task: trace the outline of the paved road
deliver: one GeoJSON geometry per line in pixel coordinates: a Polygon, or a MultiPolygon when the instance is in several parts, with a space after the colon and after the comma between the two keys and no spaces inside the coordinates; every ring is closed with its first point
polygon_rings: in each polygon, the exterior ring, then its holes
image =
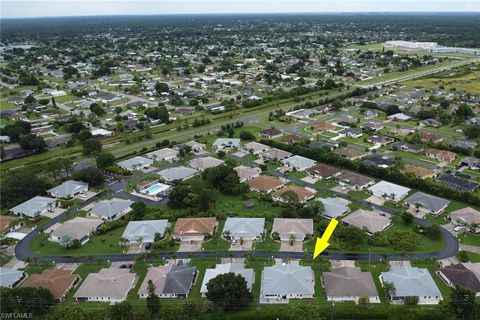
{"type": "MultiPolygon", "coordinates": [[[[46,261],[59,263],[76,262],[88,263],[100,258],[107,261],[131,261],[141,256],[140,254],[117,254],[96,256],[94,260],[89,256],[76,257],[70,256],[42,256],[36,255],[30,251],[29,244],[39,233],[37,228],[16,244],[15,251],[16,258],[23,261],[36,257],[37,261],[46,261]]],[[[108,193],[136,201],[140,200],[152,205],[165,205],[166,200],[160,202],[150,203],[151,201],[136,197],[123,191],[127,184],[137,182],[146,176],[164,169],[172,164],[161,168],[112,183],[108,187],[108,192],[101,193],[87,200],[81,205],[72,208],[43,224],[40,228],[44,230],[60,221],[66,216],[77,211],[84,206],[90,204],[108,193]]],[[[445,248],[439,252],[424,253],[396,254],[389,255],[389,260],[445,259],[453,256],[459,251],[459,245],[456,238],[445,229],[441,228],[445,243],[445,248]]],[[[389,208],[368,202],[364,200],[354,198],[346,194],[327,189],[291,176],[287,176],[277,170],[269,168],[269,173],[287,179],[296,184],[306,186],[339,197],[389,213],[395,215],[395,211],[389,208]]],[[[213,252],[165,252],[149,254],[148,259],[191,258],[213,258],[244,257],[247,252],[211,251],[213,252]]],[[[331,259],[340,260],[379,260],[384,258],[384,254],[374,253],[346,253],[330,252],[323,253],[331,259]]],[[[270,257],[284,259],[309,259],[313,256],[308,252],[276,252],[254,251],[250,253],[255,257],[262,258],[270,257]]],[[[260,166],[255,162],[229,154],[229,157],[250,166],[260,166]]],[[[430,226],[431,222],[415,217],[415,222],[424,226],[430,226]]]]}

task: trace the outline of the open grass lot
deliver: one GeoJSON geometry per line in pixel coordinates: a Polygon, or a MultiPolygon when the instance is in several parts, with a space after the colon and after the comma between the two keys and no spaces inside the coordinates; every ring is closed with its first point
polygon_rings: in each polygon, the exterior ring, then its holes
{"type": "Polygon", "coordinates": [[[230,243],[224,239],[222,238],[222,234],[224,227],[225,221],[227,220],[220,220],[218,224],[218,226],[215,233],[211,239],[207,240],[204,241],[202,245],[202,250],[207,251],[225,251],[229,249],[230,247],[230,243]]]}
{"type": "Polygon", "coordinates": [[[283,209],[274,205],[274,203],[260,201],[260,195],[254,192],[250,192],[241,197],[237,196],[219,195],[216,207],[211,210],[212,215],[218,216],[224,214],[227,216],[250,217],[265,217],[266,219],[278,216],[283,209]]]}
{"type": "Polygon", "coordinates": [[[463,90],[467,92],[475,94],[480,92],[480,71],[472,71],[464,74],[462,73],[457,73],[454,71],[452,71],[440,77],[435,76],[414,80],[405,82],[404,85],[409,89],[419,86],[426,88],[437,88],[443,86],[447,90],[463,90]]]}
{"type": "Polygon", "coordinates": [[[121,237],[125,228],[119,228],[101,235],[95,235],[86,243],[79,248],[66,249],[61,247],[58,243],[48,241],[48,235],[44,234],[37,237],[31,242],[30,247],[33,253],[44,255],[68,255],[72,256],[93,255],[91,256],[106,254],[112,254],[126,252],[126,248],[119,245],[121,237]]]}

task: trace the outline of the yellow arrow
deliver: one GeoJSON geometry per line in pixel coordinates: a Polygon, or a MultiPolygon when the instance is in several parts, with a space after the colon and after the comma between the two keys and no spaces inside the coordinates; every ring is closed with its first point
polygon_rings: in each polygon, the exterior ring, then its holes
{"type": "Polygon", "coordinates": [[[313,259],[314,259],[319,255],[330,245],[328,241],[333,233],[333,232],[336,227],[338,223],[338,221],[334,219],[331,219],[324,233],[321,238],[317,237],[314,251],[313,259]]]}

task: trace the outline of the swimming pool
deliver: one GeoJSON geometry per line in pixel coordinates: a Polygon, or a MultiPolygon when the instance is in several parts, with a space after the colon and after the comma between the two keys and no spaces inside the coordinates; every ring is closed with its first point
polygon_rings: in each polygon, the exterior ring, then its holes
{"type": "Polygon", "coordinates": [[[152,185],[151,185],[147,188],[146,188],[141,191],[142,193],[147,195],[154,196],[158,195],[159,193],[163,193],[167,192],[170,188],[170,186],[165,184],[160,183],[156,183],[152,185]]]}

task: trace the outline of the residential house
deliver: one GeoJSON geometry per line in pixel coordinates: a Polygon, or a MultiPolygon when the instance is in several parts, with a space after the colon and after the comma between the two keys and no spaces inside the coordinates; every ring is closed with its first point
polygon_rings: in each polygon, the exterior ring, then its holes
{"type": "Polygon", "coordinates": [[[450,151],[444,150],[433,149],[429,149],[424,153],[427,157],[435,159],[441,162],[451,163],[451,162],[455,160],[456,154],[456,153],[450,151]]]}
{"type": "Polygon", "coordinates": [[[170,148],[162,148],[164,149],[157,150],[150,152],[145,155],[146,157],[155,161],[172,161],[177,159],[179,155],[180,151],[170,148]]]}
{"type": "Polygon", "coordinates": [[[115,198],[111,198],[113,199],[102,200],[97,203],[90,211],[90,215],[96,217],[100,218],[104,220],[115,220],[119,218],[132,210],[131,207],[134,201],[115,198]]]}
{"type": "Polygon", "coordinates": [[[220,275],[228,273],[233,273],[240,276],[244,278],[247,284],[248,291],[251,291],[255,278],[254,269],[249,268],[245,268],[244,264],[230,263],[224,264],[217,264],[214,269],[210,268],[206,269],[200,290],[202,297],[206,297],[208,290],[207,285],[209,281],[220,275]]]}
{"type": "Polygon", "coordinates": [[[310,266],[303,266],[291,264],[280,264],[269,267],[265,267],[263,271],[260,298],[260,303],[288,303],[290,299],[304,299],[313,298],[315,294],[314,286],[315,284],[315,279],[313,271],[310,266]]]}
{"type": "Polygon", "coordinates": [[[397,202],[404,198],[410,191],[411,189],[402,186],[387,182],[382,180],[376,184],[368,188],[369,192],[378,197],[388,199],[392,201],[397,202]]]}
{"type": "Polygon", "coordinates": [[[361,127],[362,130],[366,132],[375,132],[383,129],[384,127],[385,126],[381,123],[369,121],[369,122],[364,123],[361,127]]]}
{"type": "Polygon", "coordinates": [[[313,219],[302,219],[280,218],[275,218],[273,224],[272,233],[278,233],[281,241],[290,241],[292,238],[295,241],[300,242],[304,241],[306,237],[313,234],[313,219]]]}
{"type": "Polygon", "coordinates": [[[374,144],[374,146],[380,147],[388,144],[393,142],[394,141],[393,138],[385,136],[379,135],[375,135],[370,137],[367,139],[367,142],[374,144]]]}
{"type": "Polygon", "coordinates": [[[153,243],[157,237],[163,237],[167,228],[169,224],[168,220],[142,220],[140,221],[130,221],[124,231],[122,235],[122,239],[124,239],[130,243],[153,243]]]}
{"type": "Polygon", "coordinates": [[[178,239],[182,241],[202,241],[206,235],[212,235],[215,231],[217,225],[216,218],[178,218],[173,233],[173,239],[178,239]]]}
{"type": "Polygon", "coordinates": [[[399,113],[388,116],[387,118],[392,121],[407,121],[411,119],[411,117],[406,115],[402,113],[399,113]]]}
{"type": "Polygon", "coordinates": [[[89,273],[86,278],[74,295],[74,298],[79,302],[84,301],[107,302],[111,304],[119,303],[126,300],[129,291],[135,286],[136,280],[136,275],[130,272],[130,269],[116,268],[103,268],[97,273],[89,273]]]}
{"type": "Polygon", "coordinates": [[[239,177],[240,181],[242,183],[252,179],[260,176],[261,170],[258,168],[252,168],[244,166],[238,166],[234,168],[234,169],[239,177]]]}
{"type": "Polygon", "coordinates": [[[265,160],[270,161],[279,161],[287,158],[292,156],[292,153],[280,149],[274,148],[272,148],[262,153],[261,154],[261,155],[265,160]]]}
{"type": "Polygon", "coordinates": [[[477,189],[479,185],[477,183],[461,178],[452,175],[446,174],[437,179],[437,181],[449,187],[460,191],[467,192],[473,192],[477,189]]]}
{"type": "Polygon", "coordinates": [[[314,130],[315,130],[322,133],[330,132],[334,130],[335,130],[335,126],[328,122],[320,122],[318,123],[317,123],[312,126],[314,130]]]}
{"type": "Polygon", "coordinates": [[[443,141],[443,136],[440,135],[440,134],[429,132],[421,131],[420,134],[420,140],[423,142],[428,142],[439,143],[439,142],[443,141]]]}
{"type": "Polygon", "coordinates": [[[223,233],[226,237],[232,240],[260,240],[263,238],[264,230],[265,218],[235,218],[227,218],[224,226],[223,233]]]}
{"type": "Polygon", "coordinates": [[[359,138],[363,136],[362,130],[355,128],[346,128],[339,132],[339,136],[342,137],[359,138]]]}
{"type": "Polygon", "coordinates": [[[53,230],[49,237],[49,241],[60,242],[64,242],[77,240],[82,244],[86,243],[90,237],[97,229],[103,222],[101,219],[78,217],[76,217],[63,223],[58,227],[53,230]]]}
{"type": "Polygon", "coordinates": [[[24,216],[31,218],[34,218],[40,215],[44,214],[48,212],[52,212],[56,206],[56,199],[41,196],[37,196],[20,204],[14,207],[9,210],[12,214],[24,216]]]}
{"type": "Polygon", "coordinates": [[[144,169],[146,169],[153,165],[154,161],[151,159],[145,157],[139,156],[137,156],[117,163],[118,166],[126,170],[130,171],[134,171],[144,169]]]}
{"type": "Polygon", "coordinates": [[[384,154],[376,154],[363,161],[363,163],[370,166],[374,166],[382,168],[390,168],[394,166],[395,166],[396,162],[392,154],[386,153],[382,153],[384,154]]]}
{"type": "Polygon", "coordinates": [[[341,170],[335,167],[326,164],[320,163],[319,163],[307,169],[306,168],[306,172],[315,177],[319,179],[329,179],[333,177],[335,177],[341,174],[341,170]]]}
{"type": "Polygon", "coordinates": [[[219,150],[237,149],[240,145],[241,140],[237,138],[219,138],[214,141],[213,146],[214,149],[219,150]]]}
{"type": "Polygon", "coordinates": [[[0,235],[2,235],[11,231],[14,231],[18,229],[22,226],[22,222],[19,221],[20,219],[16,217],[4,215],[0,215],[0,235]]]}
{"type": "Polygon", "coordinates": [[[460,161],[459,165],[460,167],[465,166],[473,170],[479,170],[480,168],[480,159],[479,159],[475,157],[465,157],[460,161]]]}
{"type": "Polygon", "coordinates": [[[272,195],[273,199],[283,202],[287,202],[293,199],[288,199],[285,194],[288,192],[293,192],[296,196],[298,200],[298,203],[305,203],[315,197],[315,192],[311,191],[306,188],[294,185],[289,185],[275,191],[272,195]]]}
{"type": "Polygon", "coordinates": [[[353,126],[357,124],[358,123],[358,119],[352,116],[347,114],[344,114],[339,117],[333,120],[333,122],[339,125],[348,126],[353,126]]]}
{"type": "Polygon", "coordinates": [[[351,203],[348,200],[338,197],[334,198],[318,198],[318,201],[321,201],[323,205],[324,209],[324,211],[323,215],[330,219],[333,218],[337,218],[349,211],[349,207],[347,206],[351,203]]]}
{"type": "Polygon", "coordinates": [[[352,172],[346,172],[338,176],[338,180],[340,184],[344,186],[348,186],[352,187],[356,189],[364,189],[374,183],[374,179],[369,177],[352,172]]]}
{"type": "Polygon", "coordinates": [[[263,193],[270,193],[284,186],[285,183],[280,180],[279,178],[271,176],[264,176],[262,175],[255,178],[249,179],[251,180],[246,181],[247,184],[250,188],[252,190],[263,193]]]}
{"type": "Polygon", "coordinates": [[[72,273],[72,270],[54,269],[48,269],[41,272],[43,273],[30,275],[26,280],[21,283],[20,287],[25,288],[44,288],[49,290],[52,294],[54,298],[57,302],[61,302],[65,298],[67,294],[73,287],[78,277],[77,275],[72,273]]]}
{"type": "Polygon", "coordinates": [[[468,141],[452,141],[447,145],[452,148],[459,148],[472,150],[472,149],[476,148],[477,144],[476,142],[468,141]]]}
{"type": "Polygon", "coordinates": [[[85,194],[89,189],[89,184],[81,181],[68,180],[57,186],[51,189],[47,190],[47,193],[51,196],[57,198],[70,198],[76,196],[80,194],[85,194]]]}
{"type": "Polygon", "coordinates": [[[188,162],[189,166],[190,166],[195,169],[200,171],[204,171],[205,169],[210,168],[216,167],[225,163],[224,161],[213,157],[207,156],[209,157],[201,157],[193,159],[188,162]]]}
{"type": "Polygon", "coordinates": [[[417,192],[405,199],[405,204],[412,208],[436,215],[440,214],[450,203],[448,200],[434,196],[421,192],[417,192]]]}
{"type": "Polygon", "coordinates": [[[343,148],[339,148],[334,151],[336,154],[342,157],[346,158],[350,160],[354,160],[363,158],[363,157],[367,156],[367,153],[346,147],[341,147],[343,148]]]}
{"type": "Polygon", "coordinates": [[[322,284],[325,289],[327,301],[337,301],[342,302],[347,301],[351,301],[358,303],[361,296],[367,296],[370,303],[380,303],[380,299],[372,276],[370,272],[362,272],[360,268],[356,267],[342,267],[333,269],[329,272],[322,272],[322,284]]]}
{"type": "Polygon", "coordinates": [[[283,137],[282,141],[285,143],[291,144],[292,143],[298,143],[309,139],[298,135],[292,134],[291,134],[283,137]]]}
{"type": "Polygon", "coordinates": [[[286,113],[287,116],[291,116],[298,119],[305,119],[314,116],[319,113],[317,110],[313,109],[299,109],[297,110],[291,111],[286,113]]]}
{"type": "Polygon", "coordinates": [[[203,150],[205,150],[206,145],[202,143],[197,142],[192,140],[193,141],[189,141],[183,144],[186,146],[189,146],[193,152],[198,153],[203,150]]]}
{"type": "Polygon", "coordinates": [[[423,151],[423,147],[419,145],[415,144],[412,144],[401,141],[396,141],[398,142],[394,142],[391,146],[392,150],[397,151],[401,151],[415,153],[419,153],[423,151]]]}
{"type": "Polygon", "coordinates": [[[426,119],[419,121],[419,125],[422,126],[429,127],[433,127],[437,128],[442,126],[442,123],[439,121],[435,119],[431,118],[427,119],[426,119]]]}
{"type": "Polygon", "coordinates": [[[314,166],[316,163],[316,161],[310,159],[302,156],[296,155],[293,156],[282,160],[281,161],[282,165],[297,171],[303,171],[314,166]]]}
{"type": "Polygon", "coordinates": [[[21,270],[12,269],[4,267],[0,267],[0,287],[11,288],[12,288],[22,280],[24,276],[24,272],[21,270]]]}
{"type": "Polygon", "coordinates": [[[458,210],[456,210],[450,213],[449,216],[452,222],[456,224],[458,224],[470,226],[477,226],[474,231],[476,233],[480,233],[480,213],[479,211],[475,209],[470,207],[466,207],[458,210]]]}
{"type": "Polygon", "coordinates": [[[253,154],[257,155],[270,149],[270,147],[264,144],[263,144],[253,141],[254,142],[249,142],[244,145],[244,150],[253,154]]]}
{"type": "Polygon", "coordinates": [[[438,304],[443,299],[441,294],[428,270],[424,268],[408,267],[399,267],[390,269],[390,271],[381,273],[380,278],[382,284],[391,283],[395,286],[395,291],[389,293],[390,298],[393,303],[404,303],[405,297],[418,297],[418,304],[438,304]]]}
{"type": "Polygon", "coordinates": [[[457,264],[449,265],[439,269],[438,274],[449,286],[454,287],[460,287],[467,288],[475,292],[476,296],[480,296],[480,273],[478,272],[479,268],[474,268],[474,270],[470,270],[466,265],[467,264],[459,263],[457,264]]]}
{"type": "Polygon", "coordinates": [[[281,130],[273,128],[269,128],[271,129],[266,129],[261,131],[260,134],[262,138],[269,139],[275,139],[280,137],[284,134],[283,133],[281,130]]]}
{"type": "Polygon", "coordinates": [[[177,181],[183,181],[193,177],[194,176],[199,172],[198,170],[182,166],[177,166],[179,167],[174,167],[162,170],[158,173],[163,179],[169,182],[177,181]]]}
{"type": "Polygon", "coordinates": [[[149,296],[148,283],[151,280],[155,288],[155,294],[161,298],[187,298],[192,288],[197,271],[195,267],[193,267],[182,265],[168,264],[168,265],[156,267],[150,267],[139,289],[138,294],[140,298],[146,298],[149,296]]]}
{"type": "Polygon", "coordinates": [[[377,211],[367,211],[362,209],[358,209],[352,213],[343,218],[342,217],[342,222],[348,225],[351,225],[361,229],[365,230],[368,235],[372,235],[375,233],[380,232],[388,228],[391,224],[391,218],[389,214],[383,212],[377,211]]]}

